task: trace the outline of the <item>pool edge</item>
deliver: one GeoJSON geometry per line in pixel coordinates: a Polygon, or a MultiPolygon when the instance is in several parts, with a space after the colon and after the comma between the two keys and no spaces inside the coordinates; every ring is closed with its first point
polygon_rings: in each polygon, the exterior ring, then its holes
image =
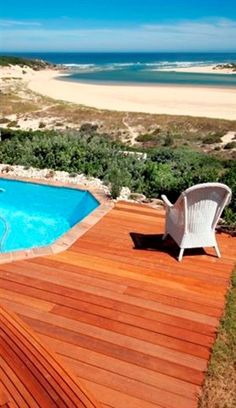
{"type": "Polygon", "coordinates": [[[4,175],[1,174],[0,178],[11,180],[27,182],[58,187],[64,187],[86,191],[90,192],[96,199],[100,205],[82,220],[76,224],[54,242],[50,245],[46,246],[0,254],[0,264],[8,263],[16,261],[55,254],[62,252],[69,248],[73,243],[83,235],[114,207],[114,203],[100,189],[93,187],[88,187],[83,185],[68,183],[64,183],[59,181],[31,178],[20,177],[16,176],[4,175]]]}

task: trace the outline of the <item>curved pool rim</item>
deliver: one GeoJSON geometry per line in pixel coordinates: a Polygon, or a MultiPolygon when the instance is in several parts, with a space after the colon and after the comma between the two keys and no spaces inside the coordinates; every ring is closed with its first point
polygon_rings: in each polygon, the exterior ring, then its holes
{"type": "Polygon", "coordinates": [[[38,247],[22,250],[12,252],[0,253],[0,264],[32,258],[56,254],[66,250],[100,220],[105,215],[113,208],[114,204],[101,190],[91,187],[87,188],[83,185],[69,183],[65,183],[53,180],[19,177],[5,174],[1,174],[1,178],[8,180],[12,180],[57,187],[70,188],[89,192],[94,196],[99,203],[99,205],[93,212],[89,214],[82,220],[77,223],[64,234],[51,244],[47,246],[38,247]]]}

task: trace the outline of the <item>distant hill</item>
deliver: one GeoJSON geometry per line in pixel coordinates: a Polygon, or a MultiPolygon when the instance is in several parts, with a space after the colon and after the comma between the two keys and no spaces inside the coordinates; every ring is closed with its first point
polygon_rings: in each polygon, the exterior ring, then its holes
{"type": "Polygon", "coordinates": [[[54,68],[57,66],[56,65],[42,60],[34,59],[28,59],[19,57],[11,56],[1,56],[0,54],[0,66],[4,66],[17,65],[21,67],[29,67],[36,71],[39,70],[47,68],[54,68]]]}

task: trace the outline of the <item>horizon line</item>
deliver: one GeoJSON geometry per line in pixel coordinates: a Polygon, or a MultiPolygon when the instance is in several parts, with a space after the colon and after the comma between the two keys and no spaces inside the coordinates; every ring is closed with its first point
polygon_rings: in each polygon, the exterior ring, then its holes
{"type": "Polygon", "coordinates": [[[198,53],[204,54],[215,53],[213,54],[232,53],[236,53],[236,49],[234,50],[220,50],[215,51],[213,50],[205,51],[207,50],[201,51],[195,51],[197,50],[191,51],[192,50],[184,51],[173,51],[175,50],[169,51],[161,51],[155,50],[151,51],[139,50],[131,50],[127,51],[127,50],[123,51],[101,50],[100,51],[94,50],[87,51],[83,50],[79,51],[80,50],[70,50],[72,51],[64,50],[53,51],[51,50],[26,50],[28,51],[20,50],[14,50],[8,51],[4,50],[4,51],[0,49],[0,53],[6,53],[10,54],[11,53],[63,53],[67,54],[72,53],[82,53],[86,54],[93,53],[102,53],[106,54],[113,53],[119,54],[140,53],[150,54],[153,53],[179,53],[186,54],[190,53],[195,54],[200,54],[198,53]]]}

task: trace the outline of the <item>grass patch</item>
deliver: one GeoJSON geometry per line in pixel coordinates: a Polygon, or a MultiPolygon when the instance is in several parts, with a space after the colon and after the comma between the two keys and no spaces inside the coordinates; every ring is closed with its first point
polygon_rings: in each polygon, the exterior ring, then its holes
{"type": "Polygon", "coordinates": [[[31,101],[27,101],[27,100],[23,101],[20,97],[16,95],[15,96],[13,92],[12,93],[2,94],[0,92],[0,100],[1,114],[4,115],[21,114],[28,113],[36,111],[39,107],[40,106],[31,101]]]}
{"type": "Polygon", "coordinates": [[[209,366],[207,375],[202,395],[199,402],[199,408],[236,408],[236,268],[232,278],[232,284],[228,296],[226,308],[224,316],[221,321],[217,339],[213,348],[213,352],[209,366]]]}

